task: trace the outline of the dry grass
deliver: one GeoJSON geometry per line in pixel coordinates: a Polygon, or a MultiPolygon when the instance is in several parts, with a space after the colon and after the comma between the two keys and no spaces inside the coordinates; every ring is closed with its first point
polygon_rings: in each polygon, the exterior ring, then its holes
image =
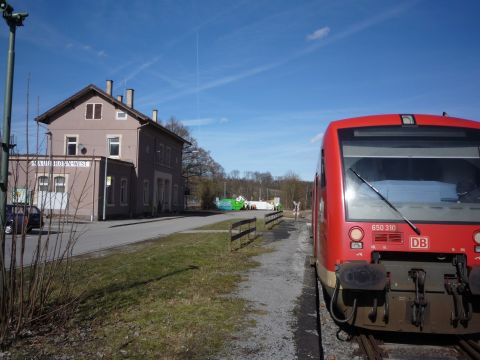
{"type": "Polygon", "coordinates": [[[65,325],[44,324],[43,328],[22,339],[11,350],[13,358],[62,358],[88,359],[97,358],[202,359],[211,357],[218,353],[234,332],[247,325],[245,315],[250,310],[244,300],[229,296],[241,280],[240,272],[257,265],[250,258],[264,251],[259,245],[259,239],[241,250],[230,253],[225,234],[178,234],[143,244],[130,246],[127,252],[120,250],[101,258],[82,259],[76,262],[75,267],[79,271],[74,274],[75,292],[81,299],[65,325]]]}

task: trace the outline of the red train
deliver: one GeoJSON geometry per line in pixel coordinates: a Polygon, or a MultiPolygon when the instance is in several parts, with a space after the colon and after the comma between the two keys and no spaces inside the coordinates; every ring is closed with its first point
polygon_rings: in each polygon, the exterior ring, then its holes
{"type": "Polygon", "coordinates": [[[362,117],[332,122],[325,132],[317,169],[313,194],[312,227],[314,242],[315,265],[332,313],[336,320],[359,327],[377,330],[453,334],[480,333],[480,123],[446,116],[396,114],[362,117]]]}

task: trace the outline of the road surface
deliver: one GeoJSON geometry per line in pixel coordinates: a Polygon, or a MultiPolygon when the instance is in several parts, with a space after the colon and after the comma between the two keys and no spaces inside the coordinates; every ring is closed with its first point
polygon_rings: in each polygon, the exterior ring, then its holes
{"type": "MultiPolygon", "coordinates": [[[[268,211],[255,210],[255,211],[228,212],[220,214],[204,213],[190,214],[150,219],[134,219],[99,222],[62,224],[53,222],[51,226],[47,223],[42,231],[34,230],[26,236],[24,263],[25,267],[31,263],[39,241],[44,245],[49,240],[49,251],[48,258],[52,259],[58,256],[62,249],[65,249],[70,240],[75,242],[71,255],[79,255],[116,247],[169,235],[177,232],[184,231],[231,219],[242,219],[256,217],[261,220],[268,211]],[[56,241],[60,245],[57,255],[52,254],[53,245],[56,241]]],[[[12,235],[6,235],[6,266],[9,267],[12,245],[12,235]]],[[[18,234],[16,238],[17,246],[17,266],[20,259],[19,251],[21,238],[18,234]]]]}

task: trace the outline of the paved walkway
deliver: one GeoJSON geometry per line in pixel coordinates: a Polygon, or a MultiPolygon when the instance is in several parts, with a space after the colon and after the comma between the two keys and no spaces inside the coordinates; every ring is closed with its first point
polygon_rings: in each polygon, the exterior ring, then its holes
{"type": "MultiPolygon", "coordinates": [[[[255,217],[262,219],[268,211],[255,210],[257,211],[239,211],[214,214],[197,212],[192,214],[187,213],[178,216],[143,219],[114,220],[101,222],[60,224],[53,222],[49,232],[48,221],[42,233],[34,232],[26,237],[24,262],[25,266],[31,263],[39,241],[44,245],[48,237],[50,244],[48,258],[52,259],[58,256],[68,243],[74,240],[75,244],[71,253],[74,256],[108,249],[165,236],[178,232],[192,230],[196,228],[231,219],[243,219],[255,217]],[[51,251],[55,242],[60,245],[55,255],[51,251]]],[[[7,260],[9,262],[12,245],[11,236],[7,236],[6,247],[7,260]]],[[[17,237],[17,249],[19,249],[20,237],[17,237]]],[[[17,263],[19,259],[19,251],[17,251],[17,263]]]]}

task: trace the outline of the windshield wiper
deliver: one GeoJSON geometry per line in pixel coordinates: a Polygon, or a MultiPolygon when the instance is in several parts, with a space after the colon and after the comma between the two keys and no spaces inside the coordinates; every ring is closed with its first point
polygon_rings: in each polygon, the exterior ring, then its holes
{"type": "Polygon", "coordinates": [[[395,211],[399,214],[402,219],[412,228],[417,235],[421,235],[421,233],[419,229],[409,220],[386,198],[372,185],[359,174],[354,170],[351,168],[348,169],[353,172],[357,177],[371,189],[386,203],[395,211]]]}

